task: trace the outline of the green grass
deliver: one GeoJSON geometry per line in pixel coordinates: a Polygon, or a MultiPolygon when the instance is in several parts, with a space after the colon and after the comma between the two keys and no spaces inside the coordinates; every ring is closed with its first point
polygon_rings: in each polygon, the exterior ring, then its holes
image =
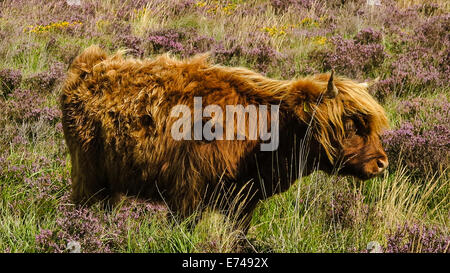
{"type": "MultiPolygon", "coordinates": [[[[385,234],[405,221],[419,220],[424,223],[448,226],[449,196],[447,179],[433,179],[427,182],[427,187],[408,183],[408,177],[400,174],[393,174],[361,183],[348,179],[339,179],[317,173],[300,181],[287,192],[272,198],[260,204],[252,220],[252,226],[247,237],[251,246],[258,252],[345,252],[364,249],[367,243],[371,241],[385,242],[385,234]],[[337,192],[361,193],[364,199],[352,205],[354,214],[345,224],[341,219],[329,217],[329,204],[337,192]],[[359,206],[368,206],[367,216],[359,206]]],[[[233,224],[218,213],[207,213],[193,232],[187,229],[190,219],[173,225],[163,214],[148,214],[136,219],[130,217],[128,231],[122,236],[123,241],[113,251],[127,252],[234,252],[238,235],[231,228],[233,224]]],[[[57,226],[59,198],[51,200],[29,200],[34,191],[16,183],[3,179],[0,201],[0,251],[25,252],[37,252],[35,237],[43,229],[53,230],[57,226]]],[[[98,205],[91,208],[94,213],[105,214],[111,219],[120,209],[121,205],[112,212],[104,212],[98,205]]],[[[110,229],[102,234],[102,242],[109,242],[110,229]]],[[[55,197],[70,189],[62,183],[60,192],[54,192],[55,197]]],[[[55,169],[48,172],[62,171],[55,169]]]]}

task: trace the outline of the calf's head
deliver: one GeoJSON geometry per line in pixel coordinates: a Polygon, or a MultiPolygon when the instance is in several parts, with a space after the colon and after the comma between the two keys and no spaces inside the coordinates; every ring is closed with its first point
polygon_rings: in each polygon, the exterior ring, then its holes
{"type": "Polygon", "coordinates": [[[346,175],[352,175],[362,179],[368,179],[382,173],[388,167],[388,158],[382,146],[379,135],[375,132],[371,132],[370,122],[359,116],[344,118],[345,136],[341,142],[337,154],[336,166],[339,174],[346,175]]]}
{"type": "MultiPolygon", "coordinates": [[[[322,86],[323,91],[318,99],[306,100],[300,105],[295,106],[294,111],[299,119],[310,127],[313,135],[313,140],[310,146],[314,149],[310,153],[310,157],[320,156],[319,168],[329,173],[337,173],[341,175],[350,175],[365,180],[380,174],[388,167],[388,159],[380,140],[380,136],[383,130],[388,127],[388,121],[383,109],[367,91],[367,83],[359,83],[343,78],[333,78],[333,73],[330,74],[324,74],[315,76],[309,79],[312,82],[316,82],[318,86],[322,86]]],[[[309,158],[310,162],[318,160],[309,158]]]]}

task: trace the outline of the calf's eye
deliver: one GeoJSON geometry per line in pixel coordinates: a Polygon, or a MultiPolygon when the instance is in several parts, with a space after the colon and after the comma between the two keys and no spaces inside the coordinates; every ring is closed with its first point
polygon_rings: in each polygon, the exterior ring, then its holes
{"type": "Polygon", "coordinates": [[[355,127],[354,129],[354,122],[352,120],[348,120],[346,121],[345,122],[345,130],[348,131],[354,131],[355,127]]]}

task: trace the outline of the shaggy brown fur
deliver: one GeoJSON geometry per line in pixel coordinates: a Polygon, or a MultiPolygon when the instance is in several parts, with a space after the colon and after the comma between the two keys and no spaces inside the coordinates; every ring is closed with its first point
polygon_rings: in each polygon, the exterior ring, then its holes
{"type": "Polygon", "coordinates": [[[75,59],[70,68],[61,99],[64,133],[71,157],[72,167],[73,201],[78,204],[90,204],[98,200],[114,203],[120,194],[141,197],[150,200],[165,200],[171,209],[183,218],[212,204],[227,213],[236,215],[247,229],[254,208],[259,201],[286,190],[301,175],[307,175],[315,169],[360,177],[365,179],[381,173],[387,167],[387,159],[379,140],[379,134],[388,124],[383,108],[366,92],[366,85],[343,78],[333,79],[339,94],[334,98],[325,98],[330,74],[324,74],[288,81],[270,79],[244,68],[234,68],[210,65],[205,54],[181,61],[166,55],[147,60],[123,59],[121,52],[109,57],[97,46],[91,46],[75,59]],[[216,104],[225,109],[225,105],[271,105],[276,104],[280,106],[280,145],[275,152],[260,152],[260,140],[186,141],[176,141],[171,136],[171,126],[177,119],[168,117],[173,106],[181,104],[193,107],[193,96],[203,97],[203,105],[216,104]],[[313,133],[307,138],[309,130],[313,133]]]}

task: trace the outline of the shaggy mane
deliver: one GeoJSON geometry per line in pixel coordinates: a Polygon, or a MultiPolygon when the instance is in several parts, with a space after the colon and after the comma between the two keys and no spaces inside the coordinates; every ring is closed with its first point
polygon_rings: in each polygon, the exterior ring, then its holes
{"type": "MultiPolygon", "coordinates": [[[[377,102],[367,91],[368,83],[359,83],[343,77],[334,77],[334,83],[339,92],[336,98],[330,99],[324,99],[318,103],[303,101],[301,107],[309,114],[299,118],[312,125],[315,139],[323,146],[330,161],[333,162],[337,151],[331,141],[334,137],[341,143],[345,136],[345,131],[343,117],[363,116],[368,120],[367,127],[372,137],[378,137],[389,125],[384,109],[377,102]]],[[[158,56],[153,59],[136,59],[131,57],[123,58],[127,50],[120,50],[113,55],[107,57],[103,50],[98,47],[91,47],[85,51],[92,50],[91,54],[101,56],[101,60],[91,67],[93,72],[105,70],[105,66],[119,67],[124,70],[131,69],[139,70],[151,67],[182,67],[206,72],[213,71],[225,78],[232,79],[250,87],[252,94],[262,97],[270,97],[281,103],[288,101],[290,93],[300,81],[303,85],[308,84],[318,86],[325,89],[330,75],[329,73],[315,75],[293,80],[279,80],[269,78],[243,67],[227,67],[210,63],[210,53],[199,54],[185,59],[177,59],[167,53],[158,56]]],[[[84,71],[89,72],[83,67],[84,71]]]]}
{"type": "MultiPolygon", "coordinates": [[[[342,145],[345,135],[345,131],[343,117],[363,116],[369,121],[366,125],[372,137],[377,137],[382,134],[383,130],[389,128],[389,123],[385,112],[383,108],[367,91],[368,83],[359,83],[343,77],[334,77],[334,83],[339,92],[336,98],[332,99],[325,99],[319,103],[310,103],[304,102],[303,109],[310,109],[314,135],[318,142],[322,145],[326,152],[330,161],[333,162],[337,151],[331,142],[331,138],[337,139],[342,145]]],[[[226,67],[218,65],[213,65],[209,69],[221,70],[225,73],[229,73],[252,86],[256,90],[262,94],[268,94],[274,96],[281,101],[286,100],[289,95],[288,92],[298,81],[311,82],[318,86],[326,88],[330,75],[329,73],[306,77],[299,80],[279,80],[268,78],[260,74],[245,68],[239,67],[226,67]]],[[[207,55],[202,55],[202,60],[206,62],[207,55]]],[[[307,123],[309,122],[306,118],[302,120],[307,123]]]]}

